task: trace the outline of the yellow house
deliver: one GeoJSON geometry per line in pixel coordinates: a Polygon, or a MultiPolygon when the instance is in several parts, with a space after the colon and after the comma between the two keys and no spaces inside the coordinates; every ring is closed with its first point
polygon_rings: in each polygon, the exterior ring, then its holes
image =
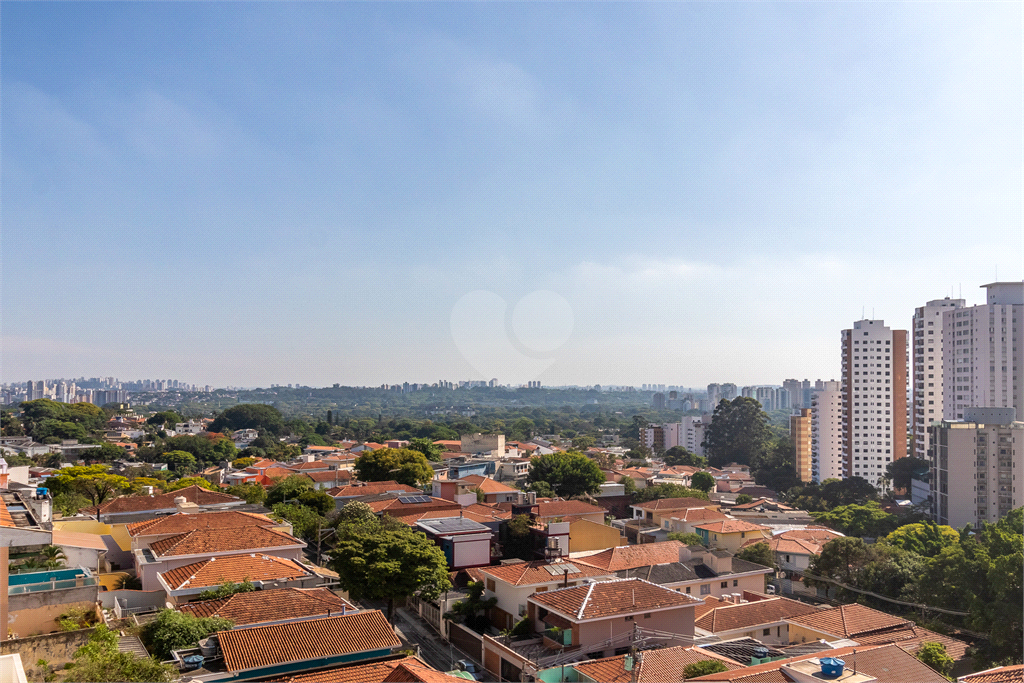
{"type": "Polygon", "coordinates": [[[613,547],[627,545],[629,541],[621,533],[619,529],[587,519],[579,519],[569,523],[569,549],[570,553],[585,551],[602,550],[613,547]]]}
{"type": "Polygon", "coordinates": [[[739,550],[742,545],[753,539],[772,539],[771,528],[732,518],[696,525],[695,532],[701,536],[706,546],[724,549],[734,554],[739,550]]]}

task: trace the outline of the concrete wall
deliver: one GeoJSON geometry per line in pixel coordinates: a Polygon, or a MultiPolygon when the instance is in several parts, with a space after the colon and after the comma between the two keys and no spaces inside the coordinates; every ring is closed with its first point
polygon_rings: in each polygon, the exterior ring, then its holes
{"type": "Polygon", "coordinates": [[[628,544],[627,539],[621,535],[621,531],[617,528],[585,519],[570,522],[570,534],[569,549],[570,553],[595,550],[600,550],[628,544]]]}
{"type": "MultiPolygon", "coordinates": [[[[674,633],[684,636],[692,636],[694,632],[694,606],[687,606],[676,609],[650,613],[649,619],[642,614],[635,615],[635,621],[642,628],[674,633]]],[[[616,636],[631,634],[635,622],[620,616],[614,618],[593,622],[586,622],[579,624],[579,642],[587,653],[591,652],[588,647],[616,636]]],[[[617,648],[627,646],[630,640],[624,637],[622,641],[610,646],[602,656],[612,656],[617,648]]],[[[670,646],[688,644],[683,638],[664,642],[666,646],[670,646]]]]}
{"type": "Polygon", "coordinates": [[[61,630],[56,620],[62,614],[72,609],[95,609],[97,601],[97,586],[86,587],[64,590],[12,595],[9,600],[8,629],[20,637],[51,633],[61,630]]]}
{"type": "Polygon", "coordinates": [[[467,434],[461,436],[461,444],[462,452],[473,454],[485,452],[498,451],[498,455],[504,455],[505,443],[505,436],[501,434],[494,435],[493,434],[477,434],[467,434]]]}
{"type": "Polygon", "coordinates": [[[47,660],[51,669],[60,668],[72,661],[76,650],[87,642],[95,629],[85,629],[76,631],[63,632],[0,642],[0,654],[20,654],[27,678],[31,681],[43,681],[44,671],[36,663],[41,659],[47,660]]]}

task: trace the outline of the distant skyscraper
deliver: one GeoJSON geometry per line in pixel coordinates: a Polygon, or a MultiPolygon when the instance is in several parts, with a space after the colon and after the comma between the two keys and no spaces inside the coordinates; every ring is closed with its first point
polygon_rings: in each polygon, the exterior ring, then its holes
{"type": "Polygon", "coordinates": [[[887,328],[882,320],[861,320],[842,332],[844,414],[844,455],[846,476],[860,476],[878,487],[889,462],[907,456],[906,428],[907,424],[907,331],[887,328]]]}
{"type": "Polygon", "coordinates": [[[845,478],[843,448],[844,441],[843,398],[842,383],[837,381],[823,382],[819,380],[811,396],[812,436],[811,444],[812,452],[812,480],[819,483],[830,478],[840,479],[845,478]]]}
{"type": "Polygon", "coordinates": [[[797,476],[802,482],[810,482],[812,478],[812,412],[811,408],[804,408],[790,416],[790,435],[794,448],[794,464],[797,476]]]}
{"type": "Polygon", "coordinates": [[[975,407],[1015,407],[1019,416],[1024,414],[1024,282],[1005,282],[984,285],[987,291],[987,304],[957,310],[943,315],[943,364],[944,368],[943,417],[952,420],[964,419],[965,409],[975,407]]]}
{"type": "Polygon", "coordinates": [[[783,381],[783,388],[789,392],[790,401],[792,409],[798,409],[810,406],[804,406],[803,398],[802,383],[798,380],[792,379],[788,379],[783,381]]]}
{"type": "Polygon", "coordinates": [[[943,390],[944,373],[943,368],[944,338],[943,327],[944,313],[964,307],[964,300],[947,298],[927,302],[925,306],[917,308],[912,321],[913,339],[913,378],[912,431],[914,439],[913,455],[922,459],[927,458],[929,441],[928,425],[935,421],[943,419],[943,390]]]}

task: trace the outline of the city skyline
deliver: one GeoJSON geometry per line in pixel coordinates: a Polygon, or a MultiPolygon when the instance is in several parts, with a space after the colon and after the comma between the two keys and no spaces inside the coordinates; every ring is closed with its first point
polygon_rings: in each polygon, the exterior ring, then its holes
{"type": "Polygon", "coordinates": [[[982,284],[1023,279],[1021,7],[1016,5],[742,4],[177,4],[17,3],[0,6],[0,91],[3,103],[2,382],[64,376],[189,377],[215,386],[360,385],[457,377],[543,385],[766,384],[787,378],[839,379],[839,334],[860,316],[906,331],[921,303],[949,296],[983,304],[982,284]]]}

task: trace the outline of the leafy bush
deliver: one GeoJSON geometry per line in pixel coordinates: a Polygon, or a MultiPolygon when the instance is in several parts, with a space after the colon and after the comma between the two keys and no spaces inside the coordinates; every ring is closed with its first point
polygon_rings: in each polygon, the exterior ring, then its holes
{"type": "MultiPolygon", "coordinates": [[[[172,609],[166,609],[161,611],[156,619],[144,626],[141,636],[148,650],[161,660],[169,659],[172,651],[185,648],[197,646],[199,640],[203,639],[216,632],[229,629],[234,625],[230,620],[214,617],[201,618],[179,612],[172,609]]],[[[125,680],[123,679],[105,679],[109,680],[125,680]]]]}
{"type": "Polygon", "coordinates": [[[689,664],[684,669],[684,678],[689,679],[714,673],[725,672],[727,668],[722,661],[709,659],[689,664]]]}

